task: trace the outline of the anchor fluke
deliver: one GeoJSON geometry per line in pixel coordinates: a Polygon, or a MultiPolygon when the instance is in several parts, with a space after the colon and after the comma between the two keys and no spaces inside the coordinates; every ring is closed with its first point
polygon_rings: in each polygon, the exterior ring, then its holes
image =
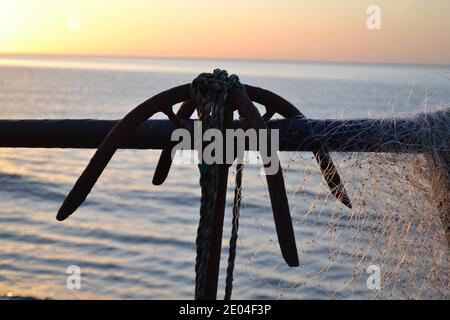
{"type": "Polygon", "coordinates": [[[130,112],[112,128],[101,144],[84,171],[65,200],[57,215],[56,219],[60,221],[64,220],[77,210],[80,205],[84,202],[100,176],[117,150],[141,124],[158,112],[162,112],[169,115],[169,118],[173,118],[172,106],[177,104],[190,98],[190,84],[185,84],[160,93],[145,101],[130,112]]]}

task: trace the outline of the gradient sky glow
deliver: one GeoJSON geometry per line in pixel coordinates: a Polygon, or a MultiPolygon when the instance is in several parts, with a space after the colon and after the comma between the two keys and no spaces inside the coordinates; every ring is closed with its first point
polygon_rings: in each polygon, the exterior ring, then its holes
{"type": "Polygon", "coordinates": [[[223,58],[368,62],[388,62],[450,64],[450,0],[444,0],[270,0],[81,0],[0,0],[0,53],[145,56],[223,58]],[[369,31],[366,26],[367,15],[366,10],[371,3],[381,7],[382,29],[378,31],[369,31]],[[80,29],[71,29],[66,26],[72,6],[78,7],[80,11],[80,29]]]}

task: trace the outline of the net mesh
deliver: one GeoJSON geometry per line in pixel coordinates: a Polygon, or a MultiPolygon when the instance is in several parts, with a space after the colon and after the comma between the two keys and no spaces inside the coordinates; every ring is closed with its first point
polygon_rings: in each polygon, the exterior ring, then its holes
{"type": "MultiPolygon", "coordinates": [[[[404,145],[398,144],[399,152],[385,153],[336,153],[332,155],[352,200],[353,209],[349,210],[335,200],[328,189],[311,154],[301,152],[291,153],[283,165],[292,215],[297,233],[297,240],[301,264],[300,269],[292,271],[294,282],[272,281],[275,275],[279,277],[287,271],[281,262],[262,274],[258,269],[258,255],[277,240],[261,235],[258,241],[261,245],[253,251],[246,268],[247,274],[256,287],[264,286],[277,293],[275,298],[301,298],[304,291],[306,297],[311,297],[307,290],[321,291],[316,297],[325,298],[367,298],[422,299],[431,298],[448,299],[450,295],[449,271],[450,229],[450,110],[448,106],[432,112],[428,110],[417,117],[418,121],[408,134],[411,140],[404,145]],[[375,288],[369,283],[371,272],[370,265],[380,269],[380,287],[375,288]],[[404,153],[414,144],[426,143],[430,151],[425,153],[404,153]]],[[[259,195],[246,193],[244,180],[243,211],[247,200],[257,199],[259,195]]],[[[391,131],[381,126],[378,138],[387,134],[392,135],[391,131]]],[[[239,245],[246,246],[245,238],[239,245]]]]}

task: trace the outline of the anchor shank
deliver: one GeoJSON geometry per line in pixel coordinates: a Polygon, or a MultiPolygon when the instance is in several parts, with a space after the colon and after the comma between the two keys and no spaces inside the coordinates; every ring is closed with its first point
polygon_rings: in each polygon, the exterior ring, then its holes
{"type": "Polygon", "coordinates": [[[205,296],[199,297],[199,300],[217,300],[217,293],[220,263],[221,248],[223,231],[224,218],[224,214],[226,195],[228,175],[228,167],[225,165],[220,165],[217,190],[216,207],[215,215],[216,215],[212,233],[208,261],[207,277],[204,295],[205,296]]]}

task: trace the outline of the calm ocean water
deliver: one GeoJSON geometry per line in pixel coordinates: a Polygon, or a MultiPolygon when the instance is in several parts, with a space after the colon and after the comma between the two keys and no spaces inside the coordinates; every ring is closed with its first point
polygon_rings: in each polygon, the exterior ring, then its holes
{"type": "MultiPolygon", "coordinates": [[[[66,223],[56,222],[55,215],[65,196],[93,154],[93,150],[62,150],[0,149],[0,293],[41,298],[134,298],[141,299],[164,298],[193,298],[194,285],[195,240],[199,204],[198,169],[193,165],[175,165],[164,186],[154,187],[151,182],[158,154],[154,151],[118,151],[86,203],[66,223]],[[66,288],[66,267],[77,264],[82,270],[82,289],[73,291],[66,288]]],[[[450,66],[373,65],[353,64],[155,59],[0,57],[0,118],[83,118],[118,119],[142,101],[163,90],[190,81],[198,74],[219,67],[240,75],[242,82],[264,87],[281,95],[299,107],[307,116],[319,118],[340,117],[386,116],[394,112],[413,112],[450,102],[450,66]]],[[[317,183],[306,186],[299,194],[296,188],[301,182],[303,167],[295,166],[286,173],[287,185],[299,250],[303,250],[309,241],[317,241],[314,251],[301,254],[301,267],[292,269],[284,265],[278,247],[265,183],[257,167],[249,167],[244,174],[244,195],[235,279],[234,298],[268,299],[273,298],[363,298],[369,295],[364,276],[350,286],[336,292],[351,277],[357,257],[350,255],[340,263],[329,265],[329,252],[339,246],[339,242],[331,243],[327,238],[315,239],[318,230],[330,221],[331,209],[323,209],[321,214],[298,222],[310,206],[320,180],[320,175],[311,161],[311,175],[317,183]],[[312,275],[328,266],[325,276],[315,279],[312,275]]],[[[227,215],[220,287],[222,293],[227,255],[227,243],[233,176],[230,176],[227,215]]],[[[283,154],[283,165],[291,163],[295,155],[283,154]]],[[[343,208],[338,210],[343,217],[349,213],[343,208]]],[[[312,157],[306,153],[302,158],[306,161],[312,157]]],[[[336,206],[334,201],[329,201],[328,207],[336,206]]]]}

